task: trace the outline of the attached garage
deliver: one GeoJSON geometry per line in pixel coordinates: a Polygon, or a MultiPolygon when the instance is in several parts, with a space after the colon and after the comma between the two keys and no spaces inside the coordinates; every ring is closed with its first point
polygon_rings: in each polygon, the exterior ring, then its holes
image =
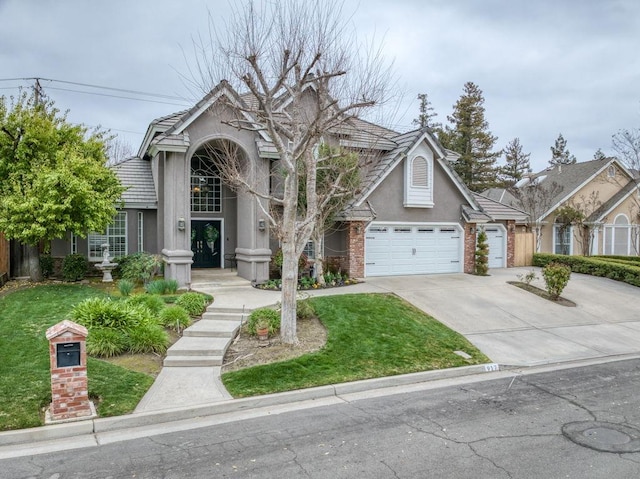
{"type": "Polygon", "coordinates": [[[507,238],[506,231],[503,225],[497,224],[488,224],[483,227],[487,235],[487,240],[489,248],[489,259],[488,264],[489,268],[501,268],[506,267],[506,240],[507,238]]]}
{"type": "Polygon", "coordinates": [[[463,272],[463,235],[461,227],[456,224],[447,225],[417,224],[373,223],[367,229],[365,239],[365,276],[382,276],[463,272]]]}

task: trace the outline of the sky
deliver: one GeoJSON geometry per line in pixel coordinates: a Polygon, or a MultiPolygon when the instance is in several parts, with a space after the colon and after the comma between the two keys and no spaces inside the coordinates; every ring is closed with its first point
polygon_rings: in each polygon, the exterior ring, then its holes
{"type": "MultiPolygon", "coordinates": [[[[632,0],[345,0],[343,8],[360,39],[375,38],[388,62],[392,62],[400,96],[385,116],[386,125],[402,133],[414,128],[411,121],[419,115],[418,93],[427,93],[440,122],[446,122],[467,81],[474,82],[484,93],[485,117],[494,136],[498,136],[496,151],[518,136],[525,152],[531,153],[531,165],[535,172],[548,166],[552,147],[561,133],[567,141],[567,149],[581,161],[591,160],[598,147],[606,154],[613,154],[610,137],[621,129],[640,128],[640,2],[632,0]]],[[[0,0],[0,96],[17,95],[19,87],[32,87],[37,76],[45,92],[72,122],[107,128],[137,152],[149,123],[155,118],[187,108],[198,99],[189,84],[189,67],[193,65],[193,39],[208,34],[209,12],[214,22],[224,26],[236,2],[223,0],[0,0]],[[96,88],[79,84],[111,88],[96,88]]]]}

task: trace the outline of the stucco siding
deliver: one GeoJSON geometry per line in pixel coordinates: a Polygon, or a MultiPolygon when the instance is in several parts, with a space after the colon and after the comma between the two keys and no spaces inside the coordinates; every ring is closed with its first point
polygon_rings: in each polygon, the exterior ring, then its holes
{"type": "Polygon", "coordinates": [[[434,205],[430,208],[407,208],[403,206],[404,180],[404,164],[402,163],[396,166],[369,197],[369,201],[377,215],[375,221],[414,222],[454,222],[459,223],[461,219],[460,204],[468,204],[462,194],[444,171],[437,161],[434,161],[433,173],[434,205]]]}

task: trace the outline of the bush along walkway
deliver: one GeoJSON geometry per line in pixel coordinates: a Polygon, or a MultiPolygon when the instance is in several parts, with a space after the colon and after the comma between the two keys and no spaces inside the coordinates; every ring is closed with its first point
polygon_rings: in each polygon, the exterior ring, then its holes
{"type": "Polygon", "coordinates": [[[201,319],[183,331],[183,336],[168,349],[163,368],[153,385],[138,405],[135,412],[145,412],[171,408],[185,407],[232,399],[220,381],[221,367],[225,353],[240,327],[250,312],[238,309],[216,307],[215,302],[207,308],[201,319]]]}

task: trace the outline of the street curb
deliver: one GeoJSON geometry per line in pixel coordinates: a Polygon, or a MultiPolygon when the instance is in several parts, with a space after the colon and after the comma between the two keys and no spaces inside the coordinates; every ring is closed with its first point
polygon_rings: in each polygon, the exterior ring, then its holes
{"type": "Polygon", "coordinates": [[[261,396],[228,400],[187,408],[176,408],[80,421],[5,432],[0,432],[0,446],[22,445],[29,443],[54,440],[72,437],[154,425],[248,410],[351,394],[376,389],[381,389],[474,375],[490,372],[495,372],[501,369],[498,364],[486,364],[414,373],[311,388],[261,396]]]}

